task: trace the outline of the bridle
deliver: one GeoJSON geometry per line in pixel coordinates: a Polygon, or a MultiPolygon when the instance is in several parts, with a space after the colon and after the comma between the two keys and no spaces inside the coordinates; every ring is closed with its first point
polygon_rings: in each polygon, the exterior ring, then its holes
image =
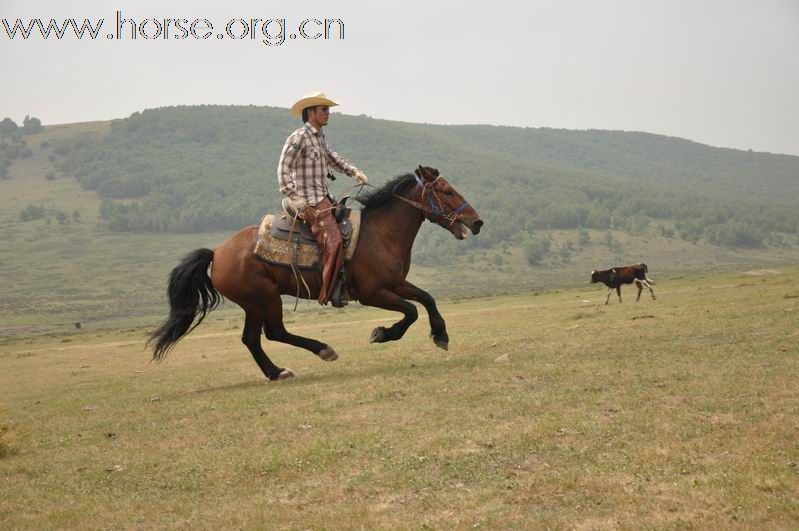
{"type": "Polygon", "coordinates": [[[443,202],[434,186],[441,176],[437,176],[434,180],[427,182],[423,181],[418,175],[414,175],[417,182],[417,186],[422,188],[419,201],[413,201],[397,193],[395,188],[393,195],[399,199],[422,211],[425,217],[430,221],[441,225],[445,222],[449,222],[450,227],[457,222],[462,221],[464,216],[460,213],[470,205],[465,201],[455,209],[448,209],[443,202]]]}

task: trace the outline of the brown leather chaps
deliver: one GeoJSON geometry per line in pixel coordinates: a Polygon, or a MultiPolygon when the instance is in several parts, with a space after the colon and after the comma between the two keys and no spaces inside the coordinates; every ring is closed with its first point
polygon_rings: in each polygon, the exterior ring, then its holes
{"type": "Polygon", "coordinates": [[[326,304],[333,294],[344,262],[344,251],[342,237],[333,215],[332,204],[331,200],[327,197],[314,206],[307,205],[303,213],[306,221],[310,226],[313,235],[321,249],[323,261],[322,284],[318,300],[320,304],[326,304]]]}

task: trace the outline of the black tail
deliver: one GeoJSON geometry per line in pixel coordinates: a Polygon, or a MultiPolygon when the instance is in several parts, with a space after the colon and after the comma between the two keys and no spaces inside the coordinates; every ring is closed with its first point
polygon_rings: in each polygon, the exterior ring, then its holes
{"type": "Polygon", "coordinates": [[[150,334],[147,344],[155,343],[153,359],[159,362],[165,359],[170,349],[182,338],[202,322],[206,314],[218,306],[222,299],[211,283],[207,270],[213,259],[213,250],[202,248],[189,253],[171,272],[169,277],[168,294],[170,306],[170,315],[161,326],[150,334]],[[194,318],[199,315],[197,322],[193,327],[194,318]]]}

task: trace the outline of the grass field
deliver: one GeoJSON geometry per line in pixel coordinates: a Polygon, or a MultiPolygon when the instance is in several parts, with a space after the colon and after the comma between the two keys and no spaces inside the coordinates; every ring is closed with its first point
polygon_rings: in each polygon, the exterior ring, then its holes
{"type": "Polygon", "coordinates": [[[353,305],[341,311],[307,309],[291,316],[290,330],[330,342],[343,357],[327,364],[296,348],[266,343],[270,357],[299,374],[295,380],[267,384],[238,338],[242,317],[231,309],[213,315],[157,366],[143,349],[144,328],[75,331],[70,334],[14,336],[0,350],[0,456],[0,528],[264,528],[319,529],[367,528],[799,529],[799,267],[689,277],[656,283],[657,302],[644,295],[636,305],[631,287],[624,290],[625,302],[604,306],[604,288],[593,286],[543,293],[442,302],[451,340],[449,352],[436,349],[428,337],[427,318],[421,318],[400,342],[369,346],[366,340],[373,327],[396,320],[392,314],[353,305]]]}

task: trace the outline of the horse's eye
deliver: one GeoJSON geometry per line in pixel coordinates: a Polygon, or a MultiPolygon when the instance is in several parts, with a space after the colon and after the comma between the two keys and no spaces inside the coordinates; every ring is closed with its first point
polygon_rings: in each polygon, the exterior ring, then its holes
{"type": "Polygon", "coordinates": [[[454,195],[452,191],[446,190],[448,191],[443,191],[442,194],[445,195],[450,196],[454,195]]]}

